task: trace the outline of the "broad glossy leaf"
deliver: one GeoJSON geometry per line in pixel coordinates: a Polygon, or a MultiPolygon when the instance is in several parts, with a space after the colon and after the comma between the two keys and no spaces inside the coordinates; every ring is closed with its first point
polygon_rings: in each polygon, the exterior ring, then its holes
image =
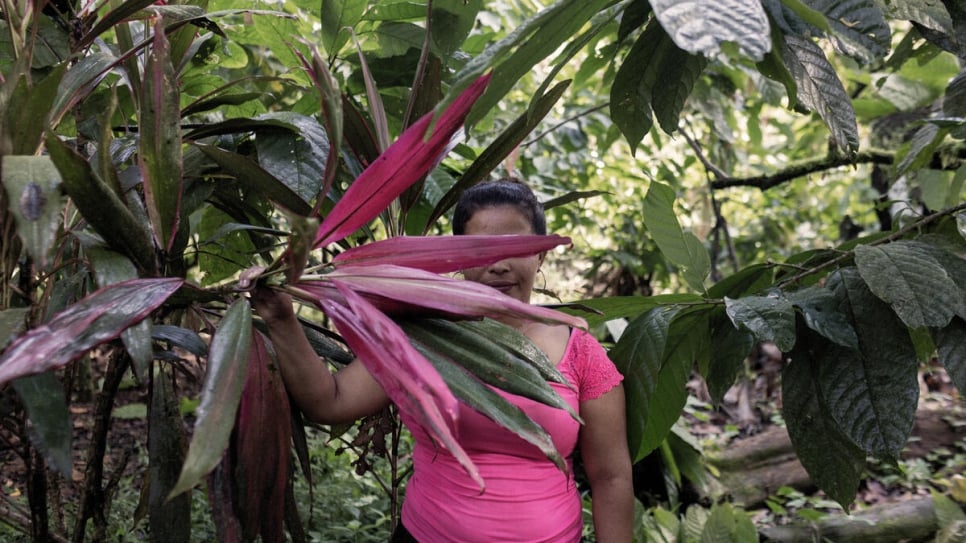
{"type": "Polygon", "coordinates": [[[183,180],[182,142],[180,126],[180,92],[170,54],[170,46],[164,31],[162,20],[160,18],[155,26],[152,46],[147,56],[141,99],[138,160],[142,175],[146,206],[158,247],[168,252],[172,249],[180,220],[183,180]]]}
{"type": "Polygon", "coordinates": [[[11,384],[23,404],[31,424],[29,428],[29,435],[34,446],[42,452],[47,463],[63,477],[68,478],[72,475],[72,437],[73,427],[64,394],[63,387],[52,371],[15,379],[11,384]]]}
{"type": "Polygon", "coordinates": [[[663,29],[656,21],[652,20],[635,42],[618,70],[610,91],[610,116],[630,145],[633,153],[653,126],[652,103],[654,86],[659,83],[659,69],[663,64],[662,60],[667,57],[678,56],[684,52],[677,47],[663,29]]]}
{"type": "Polygon", "coordinates": [[[829,128],[835,147],[847,154],[853,154],[859,149],[859,139],[854,109],[851,100],[834,68],[829,62],[821,48],[810,39],[786,33],[782,49],[782,56],[787,67],[794,77],[797,84],[798,92],[797,101],[818,114],[829,128]]]}
{"type": "Polygon", "coordinates": [[[719,298],[730,297],[735,298],[750,294],[755,294],[773,282],[774,268],[771,264],[754,264],[744,267],[739,271],[722,279],[707,289],[709,298],[719,298]]]}
{"type": "Polygon", "coordinates": [[[792,304],[800,308],[804,316],[806,325],[813,330],[839,345],[854,349],[858,349],[858,338],[848,316],[839,308],[839,299],[830,291],[821,287],[809,287],[786,294],[792,304]]]}
{"type": "MultiPolygon", "coordinates": [[[[799,18],[803,21],[827,33],[831,33],[832,29],[825,15],[808,6],[803,0],[780,0],[782,4],[799,18]]],[[[766,10],[769,2],[765,2],[766,10]]]]}
{"type": "Polygon", "coordinates": [[[648,408],[654,396],[662,363],[662,359],[671,319],[675,316],[675,311],[662,307],[655,307],[629,323],[621,338],[608,354],[624,378],[624,386],[627,409],[627,433],[632,462],[637,462],[647,454],[643,451],[644,438],[649,415],[648,408]]]}
{"type": "Polygon", "coordinates": [[[330,58],[334,58],[348,41],[350,37],[350,29],[360,22],[366,10],[368,4],[367,0],[322,0],[321,5],[321,26],[322,42],[330,58]]]}
{"type": "Polygon", "coordinates": [[[916,352],[907,329],[887,305],[873,295],[854,268],[846,268],[829,277],[828,286],[841,301],[842,310],[851,316],[859,341],[860,351],[837,347],[827,349],[818,356],[819,385],[829,413],[852,440],[870,454],[896,459],[910,435],[915,419],[919,393],[916,352]]]}
{"type": "Polygon", "coordinates": [[[462,235],[458,236],[399,236],[358,246],[338,254],[333,260],[335,266],[359,266],[377,264],[389,264],[420,269],[435,273],[447,273],[484,265],[508,258],[528,256],[547,251],[561,245],[571,245],[570,238],[555,235],[483,236],[462,235]]]}
{"type": "Polygon", "coordinates": [[[804,0],[811,8],[824,13],[832,29],[833,45],[841,52],[864,64],[873,64],[885,57],[891,46],[891,30],[876,0],[804,0]]]}
{"type": "MultiPolygon", "coordinates": [[[[136,268],[130,260],[121,254],[101,246],[88,247],[85,251],[93,269],[97,286],[101,288],[138,277],[136,268]]],[[[152,323],[148,318],[121,332],[121,338],[132,360],[135,374],[143,382],[148,374],[149,365],[153,357],[152,334],[152,323]]]]}
{"type": "Polygon", "coordinates": [[[258,534],[264,542],[282,542],[284,538],[283,522],[286,490],[291,456],[292,436],[291,414],[288,397],[273,358],[261,333],[255,331],[252,341],[246,382],[240,400],[234,437],[238,512],[246,540],[254,540],[258,534]]]}
{"type": "Polygon", "coordinates": [[[290,112],[273,112],[257,117],[278,119],[290,124],[295,130],[288,131],[272,130],[261,130],[256,133],[256,148],[259,165],[267,172],[284,183],[306,202],[312,202],[319,194],[325,173],[327,159],[330,153],[330,146],[328,138],[322,126],[313,118],[290,112]]]}
{"type": "Polygon", "coordinates": [[[960,287],[931,254],[929,248],[917,242],[900,240],[892,243],[875,246],[861,245],[855,248],[855,262],[862,277],[876,296],[888,303],[905,324],[911,328],[932,327],[944,327],[955,314],[966,314],[966,304],[960,287]]]}
{"type": "Polygon", "coordinates": [[[675,195],[674,189],[664,183],[652,181],[643,203],[643,219],[649,233],[664,255],[672,262],[684,268],[683,276],[691,288],[699,292],[704,292],[704,281],[710,271],[710,258],[707,250],[703,245],[692,233],[683,231],[673,210],[675,195]]]}
{"type": "Polygon", "coordinates": [[[229,443],[247,373],[252,332],[250,307],[246,299],[237,299],[226,312],[211,340],[205,380],[192,438],[178,482],[169,494],[169,499],[190,489],[203,479],[219,462],[229,443]]]}
{"type": "Polygon", "coordinates": [[[566,464],[550,437],[542,427],[537,424],[522,411],[476,378],[469,372],[451,359],[414,340],[414,345],[434,366],[456,397],[465,404],[534,445],[562,471],[566,471],[566,464]]]}
{"type": "Polygon", "coordinates": [[[523,317],[546,322],[554,322],[586,329],[585,320],[541,307],[525,303],[509,297],[490,287],[469,281],[455,279],[416,269],[390,265],[370,265],[366,266],[345,266],[312,280],[306,278],[290,287],[290,291],[298,297],[305,300],[338,299],[331,286],[338,282],[394,313],[393,306],[412,317],[416,310],[422,309],[422,317],[431,312],[468,317],[523,317]]]}
{"type": "Polygon", "coordinates": [[[385,315],[349,289],[344,287],[339,290],[344,297],[346,305],[324,300],[322,306],[348,344],[400,411],[413,418],[435,441],[452,454],[482,491],[486,486],[473,462],[459,444],[452,432],[457,411],[456,400],[432,365],[412,346],[403,331],[385,315]]]}
{"type": "Polygon", "coordinates": [[[953,117],[966,117],[966,68],[948,83],[943,100],[943,112],[946,116],[953,117]]]}
{"type": "MultiPolygon", "coordinates": [[[[400,326],[410,338],[427,348],[454,361],[482,381],[510,393],[529,398],[547,405],[568,411],[575,420],[580,420],[579,415],[547,384],[547,380],[533,364],[491,341],[489,337],[482,335],[467,327],[463,327],[449,321],[434,319],[414,319],[400,322],[400,326]]],[[[557,371],[553,381],[559,383],[568,383],[557,371]]]]}
{"type": "Polygon", "coordinates": [[[178,398],[173,387],[173,373],[162,369],[153,377],[150,403],[148,435],[149,474],[148,481],[149,489],[148,494],[149,522],[152,536],[171,542],[189,543],[191,530],[191,496],[185,493],[170,500],[166,499],[178,479],[180,468],[184,459],[184,444],[185,438],[178,406],[178,398]]]}
{"type": "Polygon", "coordinates": [[[782,351],[789,351],[795,344],[795,313],[791,302],[783,298],[767,296],[750,296],[736,299],[725,298],[727,313],[736,327],[744,328],[754,333],[758,340],[773,342],[782,351]]]}
{"type": "Polygon", "coordinates": [[[144,224],[140,222],[111,188],[94,173],[89,162],[60,140],[54,133],[47,132],[46,146],[52,160],[60,172],[65,190],[84,217],[108,244],[111,248],[131,257],[140,269],[150,271],[156,269],[154,246],[144,224]]]}
{"type": "Polygon", "coordinates": [[[921,126],[913,135],[909,142],[901,147],[897,154],[900,158],[896,167],[896,174],[901,175],[908,171],[926,167],[931,161],[934,153],[949,132],[949,128],[940,126],[932,123],[928,123],[921,126]]]}
{"type": "Polygon", "coordinates": [[[962,394],[966,393],[966,321],[954,317],[948,325],[940,329],[933,330],[933,339],[936,346],[939,361],[943,364],[954,385],[962,394]]]}
{"type": "Polygon", "coordinates": [[[461,128],[467,112],[486,87],[490,79],[489,75],[479,78],[469,87],[447,108],[440,115],[427,139],[429,125],[434,122],[434,113],[427,114],[411,126],[355,180],[340,200],[325,218],[320,226],[314,245],[320,247],[343,238],[368,222],[380,213],[409,186],[417,181],[433,169],[455,133],[461,128]]]}
{"type": "Polygon", "coordinates": [[[607,321],[622,318],[634,318],[658,306],[670,306],[676,304],[691,304],[703,302],[703,298],[694,294],[665,294],[649,296],[627,296],[605,297],[582,300],[578,303],[600,314],[588,314],[584,311],[564,308],[567,312],[581,315],[586,319],[590,327],[595,327],[607,321]]]}
{"type": "Polygon", "coordinates": [[[735,326],[724,314],[717,314],[712,317],[711,324],[711,356],[709,362],[697,361],[702,365],[707,365],[706,380],[710,396],[714,405],[720,405],[726,393],[734,384],[738,376],[754,346],[756,339],[755,335],[747,330],[735,326]]]}
{"type": "Polygon", "coordinates": [[[721,53],[721,45],[726,42],[733,42],[737,44],[741,52],[757,61],[762,59],[771,46],[768,19],[759,0],[650,0],[655,15],[677,46],[691,53],[699,53],[709,57],[715,57],[721,53]]]}
{"type": "Polygon", "coordinates": [[[172,325],[156,324],[152,326],[152,338],[155,340],[168,342],[198,357],[207,357],[208,350],[208,346],[200,336],[192,330],[172,325]]]}
{"type": "Polygon", "coordinates": [[[688,393],[686,385],[697,363],[711,357],[710,327],[709,323],[710,311],[706,306],[694,310],[678,312],[671,320],[663,350],[661,366],[655,385],[654,393],[647,407],[647,422],[638,454],[645,455],[661,446],[674,424],[680,419],[687,401],[688,393]]]}
{"type": "Polygon", "coordinates": [[[54,247],[62,216],[61,177],[56,167],[48,156],[21,156],[7,155],[2,157],[2,183],[7,195],[6,201],[10,203],[9,209],[16,223],[16,235],[20,237],[27,251],[39,268],[43,269],[47,266],[48,255],[54,247]]]}
{"type": "Polygon", "coordinates": [[[30,330],[11,343],[0,357],[0,385],[20,377],[44,372],[64,365],[82,356],[94,347],[118,337],[122,331],[143,319],[159,306],[180,287],[183,281],[178,278],[138,279],[116,284],[100,289],[55,315],[43,325],[30,330]]]}

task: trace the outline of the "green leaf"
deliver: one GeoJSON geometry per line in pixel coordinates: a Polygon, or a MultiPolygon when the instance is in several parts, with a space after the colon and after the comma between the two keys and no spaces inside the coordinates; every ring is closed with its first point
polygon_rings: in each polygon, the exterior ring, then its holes
{"type": "Polygon", "coordinates": [[[769,23],[760,1],[755,0],[650,0],[655,15],[677,46],[691,53],[700,53],[711,58],[721,54],[721,45],[726,42],[735,42],[742,53],[757,61],[762,59],[771,46],[769,34],[769,23]]]}
{"type": "Polygon", "coordinates": [[[142,175],[146,206],[158,247],[166,251],[172,251],[180,220],[183,180],[182,141],[180,127],[180,97],[177,79],[170,55],[170,46],[162,25],[162,19],[158,19],[154,32],[153,44],[147,57],[141,99],[138,159],[142,175]]]}
{"type": "Polygon", "coordinates": [[[26,325],[25,319],[29,313],[29,308],[7,308],[0,311],[0,350],[1,352],[12,339],[23,331],[26,325]]]}
{"type": "Polygon", "coordinates": [[[16,232],[24,244],[27,251],[40,269],[47,268],[48,256],[55,245],[57,234],[61,223],[62,205],[60,188],[61,182],[60,173],[48,156],[21,156],[7,155],[2,157],[2,184],[6,192],[11,211],[16,223],[16,232]]]}
{"type": "Polygon", "coordinates": [[[451,58],[460,48],[474,27],[478,15],[483,5],[482,0],[435,0],[432,4],[432,42],[434,46],[434,51],[442,58],[451,58]]]}
{"type": "Polygon", "coordinates": [[[156,269],[154,247],[146,229],[147,225],[141,223],[111,188],[94,173],[89,162],[79,155],[58,138],[54,133],[47,132],[46,146],[52,160],[60,172],[64,188],[83,216],[112,248],[132,258],[140,269],[149,271],[156,269]]]}
{"type": "Polygon", "coordinates": [[[759,341],[766,341],[773,342],[783,353],[791,350],[795,343],[795,313],[791,302],[783,298],[767,296],[752,296],[737,299],[725,298],[727,314],[736,327],[746,329],[752,332],[759,341]]]}
{"type": "Polygon", "coordinates": [[[953,117],[966,117],[966,69],[964,69],[954,78],[949,82],[944,93],[943,104],[943,112],[946,116],[953,117]]]}
{"type": "Polygon", "coordinates": [[[334,58],[348,41],[350,37],[350,30],[363,18],[368,2],[365,0],[322,0],[321,5],[321,11],[320,15],[322,42],[330,59],[334,58]]]}
{"type": "Polygon", "coordinates": [[[705,373],[707,385],[712,402],[716,405],[720,405],[725,395],[734,383],[746,360],[753,348],[756,340],[755,336],[747,330],[736,327],[724,314],[713,316],[711,334],[711,356],[705,373]]]}
{"type": "Polygon", "coordinates": [[[755,264],[745,267],[733,274],[722,279],[708,288],[708,298],[740,297],[747,294],[757,293],[773,281],[773,266],[769,264],[755,264]]]}
{"type": "Polygon", "coordinates": [[[191,494],[185,494],[167,499],[170,491],[177,481],[184,457],[184,433],[176,395],[172,382],[174,378],[172,371],[162,369],[153,377],[149,410],[148,439],[148,453],[149,459],[148,488],[149,523],[152,536],[167,541],[186,543],[190,540],[191,526],[191,494]]]}
{"type": "Polygon", "coordinates": [[[231,218],[220,209],[213,206],[207,206],[202,209],[195,233],[203,240],[198,244],[202,250],[198,257],[198,265],[203,274],[200,282],[205,286],[214,284],[234,276],[250,265],[252,256],[257,251],[246,228],[232,228],[231,218]]]}
{"type": "Polygon", "coordinates": [[[781,3],[797,15],[803,21],[827,33],[831,33],[832,30],[827,18],[821,13],[810,7],[801,0],[781,0],[781,3]]]}
{"type": "Polygon", "coordinates": [[[795,348],[789,355],[790,363],[783,369],[782,382],[783,414],[796,455],[812,479],[831,498],[846,508],[852,502],[857,491],[866,460],[865,452],[849,439],[840,429],[838,424],[829,413],[819,383],[819,373],[821,364],[826,361],[831,362],[826,355],[828,347],[837,348],[822,337],[802,328],[795,348]]]}
{"type": "Polygon", "coordinates": [[[812,8],[825,14],[833,31],[831,35],[836,49],[864,64],[873,64],[882,59],[888,52],[891,46],[891,30],[876,0],[805,0],[812,8]]]}
{"type": "Polygon", "coordinates": [[[853,154],[859,149],[859,140],[855,112],[850,98],[834,68],[829,62],[821,48],[810,39],[786,33],[782,49],[782,55],[785,64],[794,77],[798,90],[797,101],[820,116],[830,130],[833,143],[836,148],[849,155],[853,154]]]}
{"type": "Polygon", "coordinates": [[[887,305],[875,297],[855,268],[846,268],[830,276],[827,286],[841,300],[842,310],[851,316],[859,341],[860,351],[833,346],[818,354],[818,361],[812,361],[819,369],[819,386],[830,414],[851,439],[868,453],[893,459],[897,458],[910,435],[915,419],[919,393],[916,352],[906,328],[887,305]]]}
{"type": "Polygon", "coordinates": [[[952,18],[942,2],[931,0],[887,0],[885,4],[886,11],[890,18],[913,21],[927,28],[949,35],[954,35],[954,27],[952,18]]]}
{"type": "Polygon", "coordinates": [[[19,78],[12,91],[3,113],[6,123],[2,130],[7,133],[11,147],[6,151],[11,155],[32,155],[36,153],[43,139],[44,130],[48,125],[53,112],[51,105],[55,98],[59,85],[65,74],[67,63],[63,62],[53,69],[36,84],[29,84],[26,75],[19,78]]]}
{"type": "Polygon", "coordinates": [[[211,341],[205,383],[191,442],[177,483],[168,495],[169,499],[191,489],[218,464],[229,442],[246,377],[252,332],[250,307],[246,299],[237,299],[227,311],[211,341]]]}
{"type": "Polygon", "coordinates": [[[719,543],[732,542],[741,543],[758,541],[759,537],[757,530],[749,515],[739,508],[733,506],[728,502],[713,504],[710,514],[703,527],[700,538],[697,543],[719,543]]]}
{"type": "Polygon", "coordinates": [[[855,261],[861,275],[873,293],[891,306],[906,325],[912,328],[945,326],[955,314],[966,314],[966,302],[957,283],[932,255],[928,247],[914,241],[901,240],[889,244],[874,246],[857,246],[855,250],[855,261]]]}
{"type": "Polygon", "coordinates": [[[48,464],[64,477],[69,478],[72,473],[72,431],[73,427],[61,384],[52,371],[13,380],[12,384],[23,404],[30,422],[29,433],[32,442],[43,454],[48,464]]]}
{"type": "Polygon", "coordinates": [[[594,327],[610,320],[622,318],[634,318],[658,306],[701,303],[703,298],[694,294],[662,294],[664,295],[641,296],[621,296],[586,299],[579,302],[580,306],[600,313],[590,314],[578,309],[564,307],[560,310],[584,317],[590,327],[594,327]]]}
{"type": "Polygon", "coordinates": [[[941,127],[936,124],[928,123],[920,127],[914,134],[907,144],[903,145],[897,153],[898,163],[896,167],[896,175],[901,175],[906,172],[920,169],[926,167],[932,160],[937,149],[949,132],[949,128],[941,127]]]}
{"type": "Polygon", "coordinates": [[[634,44],[622,63],[614,79],[610,93],[610,116],[630,145],[632,154],[653,126],[652,105],[654,87],[659,83],[660,68],[663,64],[662,59],[666,57],[676,57],[675,52],[684,53],[673,42],[656,20],[652,20],[634,44]]]}
{"type": "Polygon", "coordinates": [[[674,189],[664,183],[652,181],[643,203],[643,220],[649,232],[661,251],[669,260],[685,269],[684,278],[692,288],[700,292],[704,291],[704,280],[710,271],[710,258],[702,243],[692,233],[686,233],[682,230],[673,210],[673,205],[675,196],[674,189]]]}
{"type": "Polygon", "coordinates": [[[953,318],[949,324],[942,328],[933,330],[933,339],[936,346],[938,358],[945,368],[953,384],[962,394],[966,393],[966,321],[960,318],[953,318]]]}
{"type": "Polygon", "coordinates": [[[839,345],[854,349],[858,349],[858,338],[847,315],[840,310],[838,298],[830,291],[821,287],[809,287],[786,294],[792,304],[800,308],[804,316],[806,325],[813,330],[839,345]]]}
{"type": "Polygon", "coordinates": [[[319,193],[325,173],[326,163],[330,150],[328,138],[323,128],[315,119],[290,112],[274,112],[257,117],[257,119],[270,118],[281,120],[292,126],[294,130],[261,130],[256,132],[256,146],[259,165],[268,173],[285,184],[306,202],[313,202],[319,193]]]}

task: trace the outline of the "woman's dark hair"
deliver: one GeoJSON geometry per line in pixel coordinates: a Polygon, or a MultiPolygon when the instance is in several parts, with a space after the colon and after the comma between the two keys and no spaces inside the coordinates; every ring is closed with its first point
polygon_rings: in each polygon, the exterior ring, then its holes
{"type": "Polygon", "coordinates": [[[458,235],[464,235],[467,223],[477,211],[486,208],[508,205],[516,208],[528,219],[535,234],[546,235],[546,221],[542,204],[536,198],[530,188],[521,181],[515,178],[502,178],[495,181],[486,182],[475,185],[463,192],[455,207],[453,221],[453,234],[458,235]]]}

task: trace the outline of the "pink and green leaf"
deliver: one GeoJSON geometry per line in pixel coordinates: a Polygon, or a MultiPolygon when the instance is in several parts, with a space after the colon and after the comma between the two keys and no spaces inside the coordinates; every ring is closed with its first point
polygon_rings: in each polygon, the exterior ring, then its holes
{"type": "Polygon", "coordinates": [[[345,306],[330,299],[322,300],[322,306],[350,347],[396,405],[414,419],[440,445],[452,454],[483,490],[484,483],[475,466],[461,447],[452,432],[457,411],[457,401],[436,370],[410,343],[404,332],[384,314],[346,286],[334,283],[345,301],[345,306]]]}
{"type": "Polygon", "coordinates": [[[555,235],[485,236],[462,235],[458,236],[400,236],[358,246],[338,254],[332,261],[338,267],[389,264],[419,269],[435,273],[447,273],[473,267],[486,265],[503,259],[527,256],[547,251],[561,245],[570,245],[570,238],[555,235]]]}
{"type": "Polygon", "coordinates": [[[434,120],[435,113],[428,113],[410,127],[357,178],[321,224],[314,244],[317,248],[342,239],[370,221],[380,213],[407,188],[420,179],[435,167],[453,137],[461,127],[470,108],[483,91],[489,81],[489,74],[479,78],[462,93],[437,119],[431,135],[427,138],[427,133],[434,120]]]}
{"type": "Polygon", "coordinates": [[[114,284],[98,290],[57,314],[45,324],[30,330],[15,340],[0,356],[0,386],[17,378],[61,367],[83,356],[91,349],[103,343],[116,339],[122,332],[146,317],[181,287],[183,280],[179,278],[137,279],[114,284]]]}

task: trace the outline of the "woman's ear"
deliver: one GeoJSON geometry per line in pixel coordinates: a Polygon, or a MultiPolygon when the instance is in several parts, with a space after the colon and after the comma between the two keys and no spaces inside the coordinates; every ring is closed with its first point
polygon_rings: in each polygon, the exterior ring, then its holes
{"type": "Polygon", "coordinates": [[[543,264],[547,253],[545,251],[538,254],[538,258],[539,266],[543,264]]]}

